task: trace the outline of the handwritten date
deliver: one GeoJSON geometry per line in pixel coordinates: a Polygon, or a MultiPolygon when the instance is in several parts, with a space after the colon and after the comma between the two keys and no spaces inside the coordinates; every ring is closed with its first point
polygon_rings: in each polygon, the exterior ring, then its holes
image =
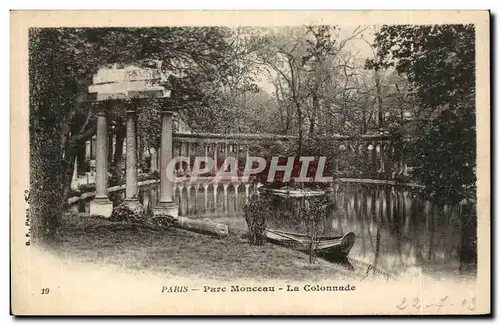
{"type": "Polygon", "coordinates": [[[432,303],[423,303],[419,297],[414,297],[411,299],[407,299],[407,297],[403,297],[400,303],[395,306],[401,310],[413,309],[418,310],[429,309],[433,309],[439,313],[443,308],[452,307],[459,307],[467,309],[471,311],[475,310],[476,306],[476,298],[469,299],[465,299],[453,301],[449,296],[445,296],[432,303]]]}

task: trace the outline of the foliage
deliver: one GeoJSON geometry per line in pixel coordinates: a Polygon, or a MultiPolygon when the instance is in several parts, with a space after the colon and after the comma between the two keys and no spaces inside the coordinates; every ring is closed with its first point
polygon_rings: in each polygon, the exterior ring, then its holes
{"type": "Polygon", "coordinates": [[[160,171],[156,170],[154,171],[153,171],[148,175],[150,175],[150,179],[155,179],[159,180],[161,175],[160,176],[160,171]]]}
{"type": "Polygon", "coordinates": [[[244,215],[248,228],[249,242],[254,245],[263,245],[265,242],[265,236],[266,222],[271,216],[271,200],[270,196],[266,195],[253,194],[249,199],[247,203],[244,207],[244,215]]]}
{"type": "Polygon", "coordinates": [[[281,133],[298,135],[299,149],[306,134],[331,133],[344,134],[354,132],[360,133],[360,129],[366,128],[364,119],[369,120],[370,100],[369,87],[363,77],[363,72],[355,57],[348,49],[349,42],[363,37],[363,33],[368,27],[357,26],[348,37],[338,26],[325,26],[320,25],[280,28],[268,30],[261,37],[262,44],[259,59],[268,69],[271,82],[275,89],[274,95],[278,109],[273,120],[279,127],[277,131],[281,133]],[[362,127],[356,127],[360,115],[363,119],[362,127]]]}
{"type": "Polygon", "coordinates": [[[269,222],[280,224],[281,222],[286,227],[293,227],[301,229],[305,229],[305,233],[310,238],[309,247],[310,263],[315,262],[315,250],[318,243],[317,238],[322,232],[322,222],[331,209],[331,205],[326,195],[300,198],[300,207],[298,213],[289,212],[292,210],[287,204],[295,202],[298,199],[290,197],[282,197],[275,195],[270,191],[266,191],[259,195],[255,194],[248,201],[244,208],[246,221],[248,226],[250,243],[259,245],[263,244],[265,240],[265,230],[269,222]]]}
{"type": "Polygon", "coordinates": [[[161,228],[167,228],[176,226],[178,224],[178,220],[175,218],[171,216],[167,215],[163,216],[164,215],[158,215],[154,216],[151,216],[151,223],[155,226],[161,228]]]}
{"type": "Polygon", "coordinates": [[[414,121],[416,130],[414,143],[411,145],[416,167],[414,172],[419,181],[428,189],[427,195],[434,200],[447,200],[455,203],[465,199],[475,202],[476,178],[475,84],[475,34],[473,25],[428,25],[424,26],[408,25],[397,25],[393,26],[383,26],[376,36],[375,44],[381,56],[366,63],[369,68],[395,67],[397,72],[405,75],[412,84],[419,109],[414,121]]]}
{"type": "MultiPolygon", "coordinates": [[[[56,234],[63,205],[69,193],[74,158],[82,144],[95,134],[95,107],[87,102],[87,90],[93,75],[101,66],[114,63],[142,65],[161,62],[161,70],[171,75],[168,86],[172,91],[171,99],[166,103],[159,103],[152,109],[140,109],[139,125],[141,130],[139,136],[146,145],[157,146],[159,137],[149,137],[160,133],[151,129],[158,124],[158,108],[166,106],[171,109],[204,108],[209,107],[220,87],[228,81],[227,77],[232,71],[230,55],[232,48],[229,42],[230,30],[226,28],[212,27],[176,27],[168,28],[34,28],[29,30],[29,76],[30,110],[30,189],[33,196],[30,213],[33,220],[34,241],[56,234]]],[[[123,107],[119,105],[108,119],[115,122],[114,131],[124,131],[123,107]]]]}
{"type": "Polygon", "coordinates": [[[310,263],[313,263],[315,259],[315,255],[314,252],[317,247],[318,241],[318,237],[321,233],[323,231],[322,227],[324,218],[326,218],[328,213],[331,209],[330,203],[325,195],[321,196],[314,196],[305,198],[301,206],[301,212],[300,214],[303,221],[306,226],[307,235],[309,236],[310,240],[309,247],[309,251],[310,263]]]}
{"type": "Polygon", "coordinates": [[[145,219],[144,210],[140,204],[141,203],[134,204],[130,204],[130,202],[124,202],[119,205],[113,208],[112,214],[109,219],[111,221],[123,222],[123,221],[127,222],[136,223],[144,223],[145,219]]]}
{"type": "Polygon", "coordinates": [[[92,184],[83,184],[78,187],[78,188],[81,193],[92,192],[96,190],[96,184],[94,183],[90,183],[92,184]]]}
{"type": "MultiPolygon", "coordinates": [[[[224,63],[225,73],[219,81],[211,84],[204,84],[192,83],[204,91],[205,100],[201,102],[186,101],[186,105],[190,106],[190,110],[184,110],[179,113],[182,119],[187,122],[194,131],[214,133],[232,133],[253,132],[257,130],[249,128],[257,126],[259,119],[259,115],[248,111],[248,104],[253,97],[257,97],[260,90],[256,83],[255,75],[261,70],[254,62],[254,53],[259,47],[259,40],[253,36],[259,29],[243,27],[225,29],[225,36],[226,46],[224,54],[224,63]]],[[[255,107],[256,111],[261,107],[255,107]]]]}
{"type": "Polygon", "coordinates": [[[250,144],[249,151],[249,155],[261,157],[268,158],[276,156],[293,156],[297,151],[297,145],[293,139],[289,140],[279,140],[268,138],[250,144]]]}

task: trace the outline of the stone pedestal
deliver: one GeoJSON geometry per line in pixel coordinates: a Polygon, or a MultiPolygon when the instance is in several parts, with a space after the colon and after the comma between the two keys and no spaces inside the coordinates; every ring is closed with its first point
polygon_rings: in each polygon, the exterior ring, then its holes
{"type": "Polygon", "coordinates": [[[91,215],[95,215],[102,216],[108,218],[111,216],[113,210],[113,206],[112,202],[107,198],[109,197],[95,197],[90,203],[90,213],[91,215]]]}
{"type": "Polygon", "coordinates": [[[173,202],[159,202],[155,208],[153,210],[153,216],[172,216],[170,217],[178,218],[179,207],[173,202]]]}

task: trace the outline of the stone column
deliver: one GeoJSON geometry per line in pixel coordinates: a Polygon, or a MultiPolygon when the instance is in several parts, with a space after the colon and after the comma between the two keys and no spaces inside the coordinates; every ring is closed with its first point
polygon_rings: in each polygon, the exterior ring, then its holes
{"type": "MultiPolygon", "coordinates": [[[[224,199],[223,203],[224,213],[227,214],[228,212],[228,188],[229,184],[225,183],[226,184],[223,184],[224,195],[224,199]]],[[[227,146],[226,147],[227,149],[227,146]]]]}
{"type": "Polygon", "coordinates": [[[96,174],[95,178],[96,188],[96,194],[94,199],[90,204],[90,214],[106,217],[110,217],[112,212],[113,207],[112,203],[109,199],[107,190],[108,182],[108,148],[107,150],[108,143],[107,124],[105,111],[100,110],[97,115],[96,165],[96,174]]]}
{"type": "Polygon", "coordinates": [[[235,155],[236,160],[235,167],[236,171],[238,172],[239,164],[239,158],[240,146],[239,144],[235,144],[235,149],[236,147],[235,152],[236,150],[235,155]]]}
{"type": "Polygon", "coordinates": [[[137,154],[136,131],[136,113],[135,109],[130,109],[126,111],[127,116],[126,127],[126,199],[131,199],[137,195],[137,154]]]}
{"type": "Polygon", "coordinates": [[[370,145],[372,145],[371,158],[371,169],[373,172],[377,172],[377,144],[378,143],[374,142],[370,145]]]}
{"type": "Polygon", "coordinates": [[[85,142],[85,158],[86,160],[90,160],[91,158],[91,152],[92,154],[91,148],[91,144],[92,142],[93,141],[89,140],[85,142]]]}
{"type": "MultiPolygon", "coordinates": [[[[107,141],[108,147],[108,171],[112,163],[112,162],[114,151],[114,132],[108,132],[108,143],[107,141]]],[[[108,119],[108,123],[111,124],[111,119],[108,119]]]]}
{"type": "Polygon", "coordinates": [[[126,196],[124,202],[126,204],[137,212],[141,212],[143,208],[137,198],[138,191],[137,176],[137,150],[136,127],[136,108],[135,107],[127,109],[126,113],[127,115],[126,128],[126,196]]]}
{"type": "MultiPolygon", "coordinates": [[[[178,206],[173,201],[173,183],[168,179],[166,167],[172,158],[172,125],[173,113],[170,111],[162,111],[161,116],[161,162],[160,185],[160,198],[158,203],[153,212],[154,215],[169,215],[173,217],[178,217],[178,206]]],[[[168,176],[172,178],[172,175],[168,176]]]]}
{"type": "Polygon", "coordinates": [[[235,211],[237,210],[238,204],[238,193],[239,183],[233,183],[234,193],[235,207],[235,211]]]}
{"type": "Polygon", "coordinates": [[[217,143],[214,143],[214,166],[217,170],[218,169],[217,160],[217,143]]]}
{"type": "Polygon", "coordinates": [[[184,195],[184,186],[182,182],[179,186],[178,184],[179,192],[179,199],[178,204],[179,202],[178,211],[179,215],[183,216],[186,215],[186,201],[184,195]]]}
{"type": "Polygon", "coordinates": [[[217,212],[217,206],[218,208],[217,201],[217,194],[218,184],[219,183],[215,182],[213,184],[213,190],[214,206],[214,211],[217,212]]]}
{"type": "Polygon", "coordinates": [[[75,157],[73,173],[72,180],[77,180],[78,178],[78,157],[75,157]]]}
{"type": "Polygon", "coordinates": [[[77,189],[79,185],[78,172],[78,157],[75,157],[74,164],[72,179],[71,186],[72,189],[77,189]]]}
{"type": "Polygon", "coordinates": [[[385,171],[385,167],[384,160],[385,150],[384,146],[385,144],[384,142],[380,142],[379,144],[380,148],[380,153],[379,151],[380,159],[380,166],[379,173],[381,173],[385,171]]]}
{"type": "Polygon", "coordinates": [[[222,169],[225,171],[227,171],[227,166],[226,162],[228,157],[229,157],[229,147],[227,142],[225,142],[224,145],[224,161],[222,169]]]}
{"type": "Polygon", "coordinates": [[[204,183],[206,184],[203,184],[204,190],[204,204],[205,210],[204,210],[206,214],[208,211],[208,184],[204,183]]]}
{"type": "Polygon", "coordinates": [[[190,215],[191,211],[192,211],[191,202],[190,192],[191,190],[191,185],[187,184],[189,185],[186,185],[186,201],[186,211],[185,215],[190,215]]]}
{"type": "Polygon", "coordinates": [[[194,185],[195,192],[194,195],[194,210],[192,210],[192,214],[193,212],[196,216],[197,215],[199,210],[198,203],[198,196],[200,187],[200,183],[199,185],[198,183],[194,185]]]}
{"type": "Polygon", "coordinates": [[[186,169],[186,173],[189,174],[191,173],[191,165],[190,167],[191,159],[191,151],[193,147],[193,146],[190,142],[186,142],[186,157],[188,157],[187,165],[186,169]]]}
{"type": "Polygon", "coordinates": [[[247,200],[249,197],[249,190],[250,184],[246,183],[245,186],[245,196],[247,200]]]}
{"type": "MultiPolygon", "coordinates": [[[[179,141],[179,157],[183,156],[183,147],[184,145],[182,141],[179,141]]],[[[178,163],[179,167],[178,172],[181,176],[182,175],[184,171],[183,168],[183,162],[180,162],[178,163]]]]}
{"type": "Polygon", "coordinates": [[[151,171],[157,171],[158,167],[157,166],[157,162],[158,158],[157,157],[157,153],[155,149],[152,149],[151,152],[151,171]]]}

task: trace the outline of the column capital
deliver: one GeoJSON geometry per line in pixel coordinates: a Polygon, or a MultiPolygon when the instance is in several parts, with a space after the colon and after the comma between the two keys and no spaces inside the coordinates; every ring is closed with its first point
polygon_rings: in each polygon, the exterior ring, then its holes
{"type": "Polygon", "coordinates": [[[170,110],[161,110],[161,114],[169,115],[173,115],[174,112],[170,110]]]}
{"type": "Polygon", "coordinates": [[[107,113],[106,109],[102,108],[99,108],[97,111],[97,115],[100,116],[106,116],[107,114],[107,113]]]}
{"type": "Polygon", "coordinates": [[[98,116],[106,116],[108,111],[110,111],[113,107],[114,102],[111,100],[105,100],[103,101],[95,101],[91,103],[91,106],[98,116]]]}

